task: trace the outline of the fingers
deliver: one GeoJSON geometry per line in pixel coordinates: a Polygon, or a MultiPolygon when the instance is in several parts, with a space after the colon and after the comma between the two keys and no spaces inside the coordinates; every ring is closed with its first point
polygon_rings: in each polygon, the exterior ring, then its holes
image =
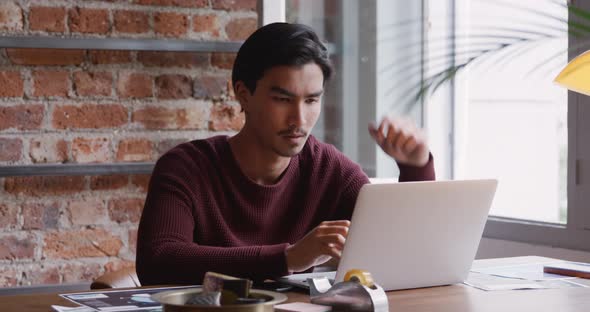
{"type": "Polygon", "coordinates": [[[406,141],[401,147],[400,149],[405,153],[407,154],[411,154],[416,148],[418,144],[417,140],[415,137],[411,137],[406,140],[406,141]]]}
{"type": "Polygon", "coordinates": [[[393,148],[398,151],[404,151],[404,147],[408,142],[410,140],[416,140],[416,136],[420,133],[419,132],[414,123],[409,120],[405,119],[399,119],[394,122],[396,123],[391,123],[390,132],[394,132],[392,134],[388,134],[387,144],[393,148]]]}
{"type": "Polygon", "coordinates": [[[326,247],[324,251],[324,255],[327,255],[333,258],[340,259],[342,254],[342,249],[339,249],[335,247],[326,246],[326,247]]]}
{"type": "Polygon", "coordinates": [[[369,132],[372,137],[377,143],[377,144],[381,145],[384,140],[384,136],[382,131],[378,129],[382,128],[381,127],[381,125],[377,126],[372,121],[369,125],[369,132]]]}
{"type": "Polygon", "coordinates": [[[393,146],[392,143],[397,140],[398,136],[402,131],[404,127],[402,125],[403,121],[401,119],[390,117],[386,117],[381,120],[378,126],[371,124],[369,126],[369,131],[371,135],[380,146],[385,149],[393,146]]]}
{"type": "Polygon", "coordinates": [[[321,225],[318,226],[350,226],[350,221],[348,220],[337,220],[333,221],[325,221],[319,224],[321,225]]]}
{"type": "Polygon", "coordinates": [[[350,223],[348,220],[339,220],[337,221],[326,221],[321,223],[315,230],[315,237],[321,246],[321,253],[339,259],[347,237],[350,223]]]}
{"type": "Polygon", "coordinates": [[[343,248],[346,240],[345,236],[340,234],[328,234],[326,235],[322,235],[318,237],[324,244],[341,249],[343,248]]]}
{"type": "Polygon", "coordinates": [[[317,237],[322,236],[334,234],[338,234],[343,236],[346,237],[348,233],[349,227],[344,225],[321,225],[316,228],[317,237]]]}
{"type": "Polygon", "coordinates": [[[323,247],[322,249],[322,253],[339,259],[345,244],[347,233],[347,228],[345,233],[334,233],[321,235],[317,236],[318,239],[321,243],[323,247]]]}
{"type": "Polygon", "coordinates": [[[384,118],[378,125],[372,124],[369,125],[369,133],[386,154],[394,158],[398,163],[414,165],[420,166],[425,164],[428,160],[429,151],[423,130],[417,127],[412,120],[405,118],[397,118],[389,116],[384,118]]]}
{"type": "Polygon", "coordinates": [[[411,134],[406,133],[406,131],[402,129],[398,130],[400,131],[396,131],[396,133],[392,139],[391,141],[386,141],[390,144],[391,148],[395,149],[397,151],[401,151],[402,149],[401,147],[406,143],[409,138],[411,138],[411,134]]]}

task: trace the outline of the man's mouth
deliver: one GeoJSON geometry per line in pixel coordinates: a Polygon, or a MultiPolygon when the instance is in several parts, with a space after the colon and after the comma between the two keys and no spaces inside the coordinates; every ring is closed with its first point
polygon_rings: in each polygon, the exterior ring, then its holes
{"type": "Polygon", "coordinates": [[[297,138],[304,137],[307,135],[303,134],[286,134],[282,135],[283,137],[290,138],[297,138]]]}

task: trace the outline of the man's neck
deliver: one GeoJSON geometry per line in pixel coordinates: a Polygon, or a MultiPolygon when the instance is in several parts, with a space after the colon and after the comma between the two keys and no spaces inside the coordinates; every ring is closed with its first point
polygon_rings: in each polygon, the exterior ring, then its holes
{"type": "Polygon", "coordinates": [[[249,134],[241,130],[238,134],[229,139],[229,143],[231,151],[241,170],[249,179],[261,185],[271,185],[276,183],[280,178],[290,163],[291,158],[278,155],[272,151],[264,148],[254,136],[249,134]]]}

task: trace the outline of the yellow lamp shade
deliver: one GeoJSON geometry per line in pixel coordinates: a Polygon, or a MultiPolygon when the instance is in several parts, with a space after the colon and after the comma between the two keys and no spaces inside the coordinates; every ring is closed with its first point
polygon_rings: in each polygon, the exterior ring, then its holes
{"type": "Polygon", "coordinates": [[[590,96],[590,50],[578,56],[571,61],[559,74],[555,79],[555,82],[565,87],[570,90],[590,96]]]}

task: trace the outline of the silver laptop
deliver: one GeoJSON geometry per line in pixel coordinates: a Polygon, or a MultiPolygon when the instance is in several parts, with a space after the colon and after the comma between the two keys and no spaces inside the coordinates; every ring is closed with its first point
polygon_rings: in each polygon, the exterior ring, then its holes
{"type": "Polygon", "coordinates": [[[386,290],[408,289],[452,284],[463,282],[469,271],[477,250],[497,186],[497,180],[466,180],[462,181],[440,181],[368,184],[362,187],[357,200],[351,221],[351,225],[337,272],[296,274],[279,278],[279,282],[308,288],[306,281],[308,277],[328,276],[337,282],[342,281],[346,272],[351,269],[362,269],[370,272],[376,282],[386,290]]]}

